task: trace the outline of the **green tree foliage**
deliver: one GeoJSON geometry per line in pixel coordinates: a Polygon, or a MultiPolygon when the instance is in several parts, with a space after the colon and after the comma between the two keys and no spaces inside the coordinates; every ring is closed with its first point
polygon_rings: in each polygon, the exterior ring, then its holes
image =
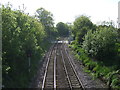
{"type": "Polygon", "coordinates": [[[51,38],[56,34],[56,29],[54,29],[53,15],[52,13],[48,11],[43,8],[40,8],[36,10],[36,16],[38,20],[42,23],[45,28],[46,33],[48,38],[46,39],[51,38]]]}
{"type": "Polygon", "coordinates": [[[70,47],[75,51],[76,55],[77,58],[82,61],[83,64],[86,68],[87,69],[86,72],[88,72],[95,77],[97,77],[103,80],[104,80],[109,87],[113,88],[120,89],[120,85],[119,72],[118,72],[120,68],[120,47],[119,34],[119,30],[118,30],[111,25],[100,25],[99,27],[98,25],[96,31],[91,30],[89,31],[88,31],[83,40],[84,40],[81,46],[80,44],[79,44],[75,41],[71,43],[70,47]]]}
{"type": "Polygon", "coordinates": [[[81,16],[77,18],[76,19],[74,22],[73,30],[74,29],[73,31],[74,37],[77,41],[79,43],[81,43],[83,40],[84,35],[88,32],[86,31],[92,30],[90,29],[95,30],[95,25],[93,25],[93,24],[87,16],[81,16]]]}
{"type": "Polygon", "coordinates": [[[75,51],[76,55],[77,58],[82,61],[83,65],[87,68],[87,72],[91,72],[95,77],[102,78],[105,82],[109,82],[109,84],[107,84],[113,88],[120,88],[120,81],[119,76],[113,74],[120,70],[120,29],[117,30],[114,26],[115,26],[113,22],[114,21],[108,22],[104,21],[102,24],[102,25],[97,26],[93,24],[92,23],[89,19],[88,17],[84,16],[79,16],[74,22],[72,33],[73,33],[74,37],[75,40],[71,43],[70,47],[75,51]],[[113,77],[112,79],[111,76],[111,75],[115,75],[113,77]]]}
{"type": "Polygon", "coordinates": [[[111,27],[102,27],[98,28],[95,32],[89,31],[88,32],[85,36],[84,41],[82,47],[84,48],[85,52],[91,56],[96,57],[98,59],[104,59],[104,57],[110,57],[115,55],[115,44],[117,41],[117,30],[114,28],[110,26],[111,27]]]}
{"type": "Polygon", "coordinates": [[[44,27],[39,21],[34,18],[27,15],[23,13],[19,10],[13,11],[8,5],[7,7],[3,6],[2,7],[2,42],[3,40],[2,44],[3,48],[2,53],[3,73],[3,85],[6,87],[27,87],[27,86],[29,82],[28,80],[33,76],[33,73],[35,73],[35,69],[37,64],[43,53],[43,49],[41,45],[42,42],[43,44],[43,39],[46,37],[44,27]],[[30,69],[31,67],[31,73],[28,73],[28,57],[27,53],[31,53],[31,64],[32,62],[30,69]]]}
{"type": "Polygon", "coordinates": [[[58,22],[60,23],[57,23],[56,28],[58,32],[58,35],[63,37],[67,37],[69,34],[69,29],[70,29],[68,25],[62,22],[58,22]]]}
{"type": "Polygon", "coordinates": [[[118,30],[118,39],[120,43],[120,27],[118,30]]]}

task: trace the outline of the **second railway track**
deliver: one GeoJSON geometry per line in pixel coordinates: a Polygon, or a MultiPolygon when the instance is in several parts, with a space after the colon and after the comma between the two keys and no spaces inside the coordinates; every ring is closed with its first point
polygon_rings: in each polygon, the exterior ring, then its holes
{"type": "Polygon", "coordinates": [[[48,56],[48,59],[45,71],[44,77],[43,79],[42,90],[51,89],[57,90],[62,89],[66,89],[64,88],[71,90],[77,89],[81,90],[85,89],[81,82],[73,65],[73,62],[71,62],[71,58],[65,47],[65,44],[61,43],[56,43],[51,49],[48,56]]]}

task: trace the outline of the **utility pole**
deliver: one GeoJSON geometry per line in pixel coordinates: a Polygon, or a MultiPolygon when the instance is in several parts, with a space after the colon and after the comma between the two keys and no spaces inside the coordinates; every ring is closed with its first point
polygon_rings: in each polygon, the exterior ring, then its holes
{"type": "Polygon", "coordinates": [[[30,72],[30,68],[31,62],[30,57],[28,57],[29,63],[29,74],[30,72]]]}
{"type": "Polygon", "coordinates": [[[28,59],[28,68],[29,74],[31,70],[30,71],[31,63],[31,58],[32,52],[29,48],[26,52],[28,59]]]}

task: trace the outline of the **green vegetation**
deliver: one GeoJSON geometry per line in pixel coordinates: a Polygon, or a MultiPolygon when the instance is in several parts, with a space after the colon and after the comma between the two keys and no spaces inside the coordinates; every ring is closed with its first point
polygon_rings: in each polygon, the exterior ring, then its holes
{"type": "Polygon", "coordinates": [[[2,9],[2,35],[2,44],[3,48],[2,53],[2,64],[3,62],[2,68],[3,84],[5,88],[23,88],[28,87],[32,79],[36,73],[38,69],[38,64],[41,60],[41,59],[45,54],[51,45],[51,41],[52,41],[59,37],[67,37],[69,33],[69,27],[68,25],[61,22],[59,22],[54,28],[54,25],[53,14],[43,8],[40,8],[36,10],[36,14],[34,16],[30,16],[27,14],[25,14],[23,10],[12,10],[11,5],[9,4],[6,6],[3,5],[1,9],[2,9]],[[29,67],[29,58],[30,60],[31,65],[29,67]],[[30,68],[30,73],[29,71],[30,68]]]}
{"type": "MultiPolygon", "coordinates": [[[[46,13],[46,15],[43,14],[45,13],[39,13],[39,15],[43,16],[42,18],[47,15],[49,16],[50,20],[45,20],[46,22],[51,20],[51,22],[47,24],[40,21],[39,17],[37,18],[33,16],[30,16],[24,13],[23,11],[19,10],[12,10],[10,6],[11,5],[6,6],[2,6],[2,28],[2,68],[3,83],[4,87],[9,88],[17,88],[28,87],[29,83],[32,78],[36,73],[37,69],[37,66],[39,62],[44,55],[46,51],[50,46],[51,45],[48,38],[47,40],[46,38],[50,37],[48,33],[49,32],[50,32],[54,33],[53,28],[53,21],[51,16],[48,15],[51,13],[46,13]],[[30,57],[31,61],[31,65],[29,68],[29,62],[28,58],[30,57]],[[29,72],[28,68],[29,69],[30,67],[31,71],[29,72]],[[51,26],[47,27],[48,24],[51,26]]],[[[49,12],[47,11],[42,8],[42,11],[49,12]]],[[[39,12],[39,9],[36,11],[39,12]]]]}
{"type": "Polygon", "coordinates": [[[99,27],[101,28],[97,28],[95,32],[90,31],[89,30],[85,36],[84,41],[82,44],[82,46],[86,53],[95,58],[98,60],[100,59],[101,60],[107,58],[105,57],[110,57],[110,58],[114,56],[115,54],[116,56],[115,47],[115,43],[117,43],[117,30],[115,28],[111,27],[99,27]]]}
{"type": "Polygon", "coordinates": [[[107,25],[98,25],[100,26],[93,25],[89,18],[85,16],[81,16],[76,19],[73,26],[74,27],[73,30],[74,40],[71,44],[70,46],[75,52],[77,58],[82,61],[84,66],[85,66],[87,70],[86,71],[90,73],[95,77],[93,78],[99,78],[105,82],[109,87],[110,88],[116,88],[120,89],[120,45],[119,34],[119,30],[115,28],[114,27],[112,24],[107,25]],[[89,22],[89,24],[84,22],[89,22]],[[86,28],[88,29],[85,29],[86,28]],[[78,34],[80,35],[77,35],[78,34]]]}
{"type": "Polygon", "coordinates": [[[70,28],[69,27],[68,25],[62,22],[58,22],[60,23],[57,23],[56,28],[58,32],[58,36],[63,37],[68,37],[70,28]]]}
{"type": "Polygon", "coordinates": [[[23,88],[28,87],[30,81],[32,77],[36,74],[37,70],[38,64],[41,59],[45,54],[45,53],[49,48],[51,44],[50,42],[55,39],[61,37],[68,37],[70,34],[74,39],[70,46],[75,52],[77,58],[82,61],[87,70],[86,71],[90,73],[95,77],[99,78],[105,82],[109,87],[116,88],[120,89],[120,29],[115,28],[112,23],[113,22],[104,22],[104,25],[100,25],[98,26],[93,24],[89,18],[89,17],[83,15],[79,17],[74,21],[74,25],[69,25],[62,22],[59,22],[54,28],[54,22],[52,13],[42,8],[37,9],[36,12],[35,16],[28,16],[30,15],[24,13],[24,11],[18,10],[11,10],[13,9],[9,5],[5,6],[3,5],[1,9],[2,9],[2,61],[2,68],[3,84],[5,88],[23,88]],[[31,60],[31,65],[29,68],[29,57],[31,60]],[[30,73],[29,69],[31,69],[30,73]]]}
{"type": "Polygon", "coordinates": [[[45,40],[50,40],[50,41],[54,39],[55,36],[56,38],[57,34],[56,35],[57,31],[54,27],[53,16],[53,14],[52,13],[48,11],[43,8],[40,8],[36,10],[36,15],[35,15],[39,22],[43,24],[41,25],[43,25],[47,36],[45,40]]]}
{"type": "Polygon", "coordinates": [[[83,42],[83,39],[84,35],[88,32],[86,31],[93,30],[95,29],[95,25],[93,25],[93,24],[88,17],[84,16],[79,16],[81,17],[76,18],[75,22],[74,20],[73,33],[74,37],[77,41],[79,44],[83,42]]]}

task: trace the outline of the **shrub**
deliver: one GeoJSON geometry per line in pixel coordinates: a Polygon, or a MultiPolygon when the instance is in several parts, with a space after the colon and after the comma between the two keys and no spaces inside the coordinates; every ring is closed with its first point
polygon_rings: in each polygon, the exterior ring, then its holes
{"type": "Polygon", "coordinates": [[[84,41],[82,45],[83,48],[87,54],[98,59],[98,60],[101,59],[99,60],[106,58],[106,57],[110,57],[115,55],[115,44],[117,41],[117,30],[115,28],[111,27],[102,27],[100,28],[96,31],[95,32],[89,31],[88,32],[85,36],[84,41]]]}

